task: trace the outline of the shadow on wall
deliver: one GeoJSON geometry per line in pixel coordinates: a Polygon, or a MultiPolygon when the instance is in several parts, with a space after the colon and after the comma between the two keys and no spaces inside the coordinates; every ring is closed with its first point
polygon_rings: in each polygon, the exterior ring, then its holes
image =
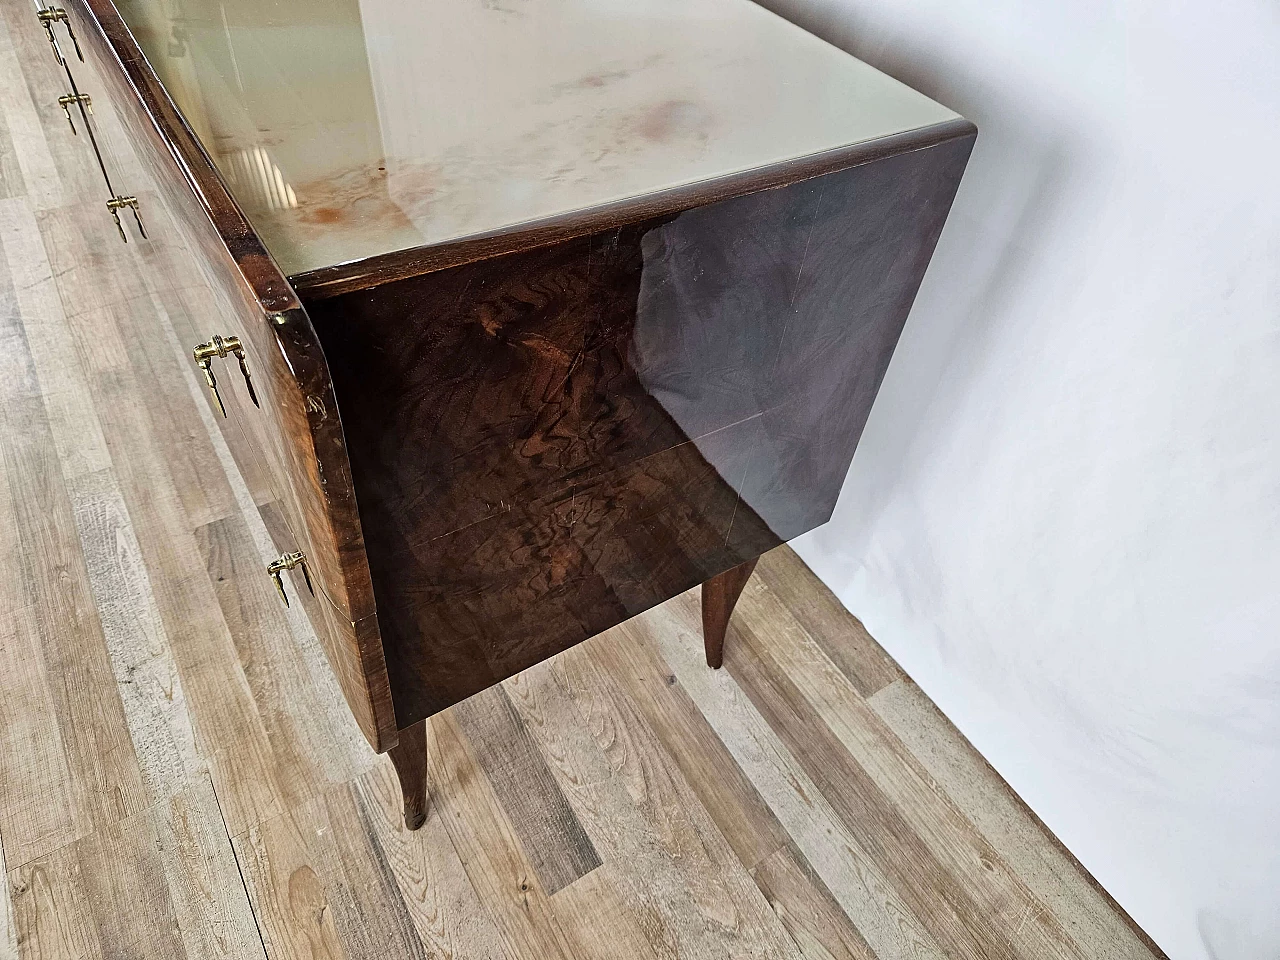
{"type": "Polygon", "coordinates": [[[917,298],[897,353],[912,356],[908,375],[899,363],[891,366],[876,404],[882,415],[872,417],[861,445],[875,448],[875,457],[859,457],[846,494],[861,520],[851,528],[841,527],[840,542],[828,546],[850,556],[863,555],[866,537],[885,508],[888,495],[912,467],[914,455],[936,447],[936,440],[927,437],[931,411],[954,408],[991,354],[986,345],[1006,335],[1007,326],[1030,321],[1013,310],[1017,286],[1065,207],[1073,158],[1066,144],[1081,141],[1060,130],[1047,137],[1043,103],[1013,100],[1007,88],[993,89],[961,62],[940,57],[936,51],[915,49],[899,35],[892,48],[860,42],[859,20],[853,10],[823,10],[795,0],[767,0],[762,5],[972,120],[979,130],[977,143],[946,227],[917,298]]]}
{"type": "Polygon", "coordinates": [[[1213,960],[1280,960],[1280,953],[1266,956],[1258,954],[1258,945],[1280,941],[1280,917],[1273,919],[1271,931],[1241,929],[1239,923],[1212,910],[1200,910],[1197,916],[1197,926],[1208,956],[1213,960]]]}

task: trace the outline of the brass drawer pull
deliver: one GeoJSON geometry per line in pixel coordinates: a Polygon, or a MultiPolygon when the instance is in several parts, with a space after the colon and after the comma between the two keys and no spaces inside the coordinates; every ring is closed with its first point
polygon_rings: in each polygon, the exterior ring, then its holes
{"type": "Polygon", "coordinates": [[[283,571],[301,568],[308,591],[314,597],[315,593],[307,566],[305,554],[300,552],[285,553],[267,565],[266,569],[274,582],[278,592],[285,605],[289,607],[289,601],[285,591],[281,575],[283,571]]]}
{"type": "Polygon", "coordinates": [[[93,114],[91,99],[89,95],[76,93],[60,96],[57,102],[62,108],[74,135],[78,135],[70,109],[71,104],[77,104],[86,109],[89,115],[93,114]]]}
{"type": "Polygon", "coordinates": [[[132,211],[139,233],[143,239],[148,239],[147,234],[139,213],[137,197],[117,195],[105,203],[114,220],[121,238],[125,243],[129,242],[119,214],[120,209],[128,208],[132,211]]]}
{"type": "Polygon", "coordinates": [[[225,338],[214,335],[209,342],[200,344],[193,348],[193,358],[203,372],[209,389],[216,405],[223,417],[227,417],[227,412],[219,393],[216,379],[212,370],[211,362],[214,357],[225,359],[229,356],[235,356],[244,379],[249,396],[256,408],[260,405],[247,364],[242,344],[239,338],[234,336],[225,338]]]}
{"type": "Polygon", "coordinates": [[[54,31],[54,24],[59,21],[64,24],[80,61],[84,62],[84,57],[68,16],[64,8],[52,6],[37,10],[37,16],[45,29],[59,65],[65,65],[54,31]]]}

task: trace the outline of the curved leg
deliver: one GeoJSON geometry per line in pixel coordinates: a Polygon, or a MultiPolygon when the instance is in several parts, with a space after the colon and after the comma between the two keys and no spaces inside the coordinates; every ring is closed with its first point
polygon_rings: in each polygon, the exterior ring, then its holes
{"type": "Polygon", "coordinates": [[[754,558],[702,583],[702,617],[706,658],[709,666],[717,669],[722,665],[724,639],[730,617],[747,581],[756,565],[758,558],[754,558]]]}
{"type": "Polygon", "coordinates": [[[398,744],[389,750],[388,754],[396,771],[402,790],[405,824],[408,830],[416,830],[425,822],[428,796],[427,748],[426,739],[426,719],[400,731],[398,744]]]}

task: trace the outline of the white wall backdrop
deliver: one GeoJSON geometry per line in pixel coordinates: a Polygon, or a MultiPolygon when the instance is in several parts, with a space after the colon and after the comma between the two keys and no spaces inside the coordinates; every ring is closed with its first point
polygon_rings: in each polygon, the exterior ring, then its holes
{"type": "Polygon", "coordinates": [[[1280,956],[1280,134],[1280,8],[1274,0],[1222,0],[1218,3],[976,0],[767,0],[770,7],[967,115],[981,130],[965,182],[869,423],[833,522],[797,543],[798,550],[1081,860],[1175,960],[1277,960],[1280,956]]]}

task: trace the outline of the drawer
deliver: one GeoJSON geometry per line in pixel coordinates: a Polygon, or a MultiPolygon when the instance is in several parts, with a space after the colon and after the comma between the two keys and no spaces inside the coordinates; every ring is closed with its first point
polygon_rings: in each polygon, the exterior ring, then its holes
{"type": "Polygon", "coordinates": [[[217,300],[218,330],[178,330],[192,348],[221,336],[224,348],[205,358],[227,416],[206,390],[215,417],[242,471],[263,481],[279,514],[273,533],[283,553],[303,553],[315,596],[309,596],[300,568],[281,575],[290,600],[300,595],[358,724],[376,750],[383,751],[396,743],[396,725],[344,437],[327,364],[310,321],[289,284],[264,249],[190,129],[184,123],[109,0],[67,0],[67,13],[86,59],[96,73],[147,176],[164,203],[217,300]],[[257,400],[254,404],[239,363],[242,355],[257,400]],[[238,340],[238,349],[224,349],[230,338],[238,340]]]}

